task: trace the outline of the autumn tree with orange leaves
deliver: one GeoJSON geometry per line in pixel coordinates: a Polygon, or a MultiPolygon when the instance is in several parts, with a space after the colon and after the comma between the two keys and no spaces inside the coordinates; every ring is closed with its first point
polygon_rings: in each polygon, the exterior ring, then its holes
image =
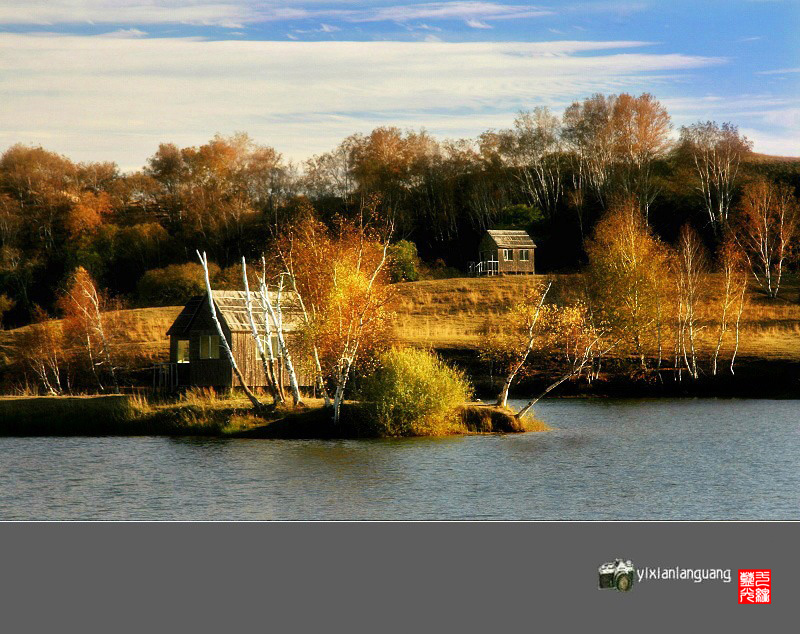
{"type": "Polygon", "coordinates": [[[625,347],[638,358],[642,369],[647,368],[647,357],[655,352],[660,360],[662,355],[665,295],[666,291],[664,281],[668,268],[669,250],[653,233],[634,199],[613,207],[597,224],[594,237],[588,244],[589,265],[588,278],[593,310],[598,321],[607,324],[614,336],[620,338],[620,347],[625,347]]]}
{"type": "Polygon", "coordinates": [[[18,357],[26,370],[32,371],[41,389],[48,395],[59,395],[69,390],[68,358],[64,350],[64,334],[59,323],[50,319],[46,312],[37,306],[34,310],[34,321],[22,334],[18,340],[18,357]]]}
{"type": "Polygon", "coordinates": [[[94,380],[101,391],[106,391],[106,376],[114,393],[120,393],[116,368],[112,356],[110,338],[114,329],[109,315],[110,301],[103,292],[99,290],[92,276],[82,267],[78,267],[73,273],[65,291],[59,300],[59,305],[65,316],[65,330],[69,337],[79,344],[84,353],[94,380]]]}
{"type": "Polygon", "coordinates": [[[283,266],[298,297],[305,320],[305,340],[314,357],[319,377],[333,388],[334,423],[338,424],[346,387],[356,364],[373,356],[388,345],[388,332],[390,327],[392,290],[388,278],[388,251],[392,225],[375,218],[378,200],[372,199],[363,206],[356,220],[339,219],[333,231],[322,224],[309,209],[305,217],[288,231],[281,244],[280,252],[283,266]]]}

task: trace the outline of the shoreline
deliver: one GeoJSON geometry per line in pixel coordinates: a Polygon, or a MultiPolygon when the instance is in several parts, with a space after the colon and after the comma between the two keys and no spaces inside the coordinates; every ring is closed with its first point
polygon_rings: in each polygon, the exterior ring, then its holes
{"type": "MultiPolygon", "coordinates": [[[[342,407],[342,418],[338,427],[333,427],[330,408],[314,403],[296,409],[285,407],[257,412],[251,407],[245,406],[239,398],[210,398],[205,401],[197,399],[191,402],[179,401],[170,403],[148,404],[140,397],[124,395],[81,396],[0,397],[0,437],[135,436],[301,439],[358,439],[394,437],[376,434],[357,403],[345,403],[342,407]]],[[[518,421],[512,411],[484,403],[465,403],[454,412],[446,436],[517,433],[547,431],[550,427],[530,416],[518,421]]]]}
{"type": "MultiPolygon", "coordinates": [[[[800,399],[800,361],[786,360],[767,360],[759,358],[743,357],[736,361],[735,374],[731,375],[728,365],[722,364],[717,377],[702,373],[698,379],[692,379],[684,369],[682,381],[676,381],[674,372],[671,368],[642,377],[631,376],[629,372],[615,367],[616,360],[610,359],[601,373],[601,377],[588,385],[584,377],[579,382],[567,381],[546,398],[582,397],[599,398],[741,398],[764,399],[800,399]]],[[[502,384],[502,377],[492,373],[485,363],[481,362],[476,351],[471,349],[448,349],[437,351],[443,358],[465,370],[472,377],[476,396],[488,402],[496,398],[502,384]]],[[[525,400],[539,394],[558,377],[555,373],[537,372],[514,383],[510,391],[510,398],[525,400]]]]}

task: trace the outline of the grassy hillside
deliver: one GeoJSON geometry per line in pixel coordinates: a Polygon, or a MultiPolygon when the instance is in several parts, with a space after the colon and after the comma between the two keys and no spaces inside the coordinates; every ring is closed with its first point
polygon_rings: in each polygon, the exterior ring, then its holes
{"type": "MultiPolygon", "coordinates": [[[[183,308],[179,307],[159,307],[124,310],[117,313],[121,325],[120,334],[113,342],[116,348],[128,358],[132,358],[137,365],[147,366],[154,361],[167,360],[169,345],[165,332],[183,308]]],[[[16,342],[31,326],[26,326],[21,328],[6,331],[0,330],[0,368],[14,361],[16,342]]]]}
{"type": "MultiPolygon", "coordinates": [[[[513,277],[495,278],[462,278],[398,284],[399,296],[396,335],[398,341],[441,348],[473,348],[479,346],[481,326],[489,319],[500,314],[529,279],[513,277]]],[[[751,299],[744,315],[744,329],[739,355],[769,359],[800,360],[800,304],[798,294],[800,287],[796,278],[787,278],[779,299],[774,301],[768,299],[754,287],[750,294],[751,299]]],[[[583,284],[580,275],[554,276],[553,297],[568,299],[579,294],[583,284]]],[[[714,292],[700,313],[707,326],[702,334],[708,337],[713,336],[711,321],[715,315],[713,302],[718,299],[719,280],[713,275],[708,278],[714,292]]]]}
{"type": "MultiPolygon", "coordinates": [[[[398,343],[431,347],[440,349],[475,348],[479,345],[481,328],[486,321],[502,313],[529,278],[502,277],[498,278],[458,278],[397,284],[395,338],[398,343]]],[[[746,314],[739,356],[775,360],[800,361],[800,285],[796,278],[788,278],[778,301],[770,301],[753,287],[750,301],[746,314]]],[[[128,359],[140,368],[168,358],[168,340],[164,334],[182,307],[177,306],[120,311],[119,316],[123,324],[122,335],[115,343],[128,359]]],[[[567,299],[579,293],[583,283],[579,275],[555,275],[552,297],[567,299]]],[[[26,328],[0,332],[0,370],[15,359],[15,343],[26,328]]],[[[713,305],[706,305],[701,313],[708,319],[712,313],[713,305]]],[[[710,319],[704,336],[713,336],[710,319]]],[[[710,283],[716,287],[717,280],[710,275],[710,283]]]]}

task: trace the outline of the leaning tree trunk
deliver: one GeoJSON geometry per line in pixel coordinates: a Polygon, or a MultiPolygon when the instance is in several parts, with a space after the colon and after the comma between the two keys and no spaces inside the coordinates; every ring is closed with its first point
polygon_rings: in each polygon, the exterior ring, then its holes
{"type": "Polygon", "coordinates": [[[275,308],[272,305],[267,294],[268,290],[264,279],[262,281],[262,287],[264,295],[264,302],[269,314],[269,316],[275,328],[279,347],[289,378],[294,404],[296,406],[302,404],[302,399],[299,391],[299,387],[291,355],[285,341],[283,330],[283,325],[282,310],[280,304],[280,295],[281,287],[279,286],[278,295],[275,308]]]}
{"type": "MultiPolygon", "coordinates": [[[[577,374],[580,370],[574,370],[567,374],[566,374],[549,386],[541,393],[528,402],[520,411],[515,414],[515,418],[520,419],[540,400],[550,392],[569,379],[577,374]]],[[[580,369],[582,369],[582,365],[580,369]]]]}
{"type": "Polygon", "coordinates": [[[534,341],[534,331],[546,296],[552,285],[550,281],[542,294],[538,306],[529,326],[527,346],[520,360],[511,370],[506,378],[496,403],[497,407],[506,407],[511,384],[518,373],[525,363],[533,347],[534,341]]]}
{"type": "Polygon", "coordinates": [[[585,349],[581,358],[581,362],[573,367],[571,371],[561,377],[549,386],[541,393],[532,399],[521,409],[515,414],[515,418],[520,419],[540,400],[550,392],[572,377],[579,375],[589,362],[595,358],[607,353],[617,345],[618,341],[616,341],[605,349],[596,354],[593,352],[597,343],[600,341],[600,336],[591,342],[585,349]]]}
{"type": "Polygon", "coordinates": [[[197,250],[197,254],[203,267],[210,312],[221,342],[234,372],[248,398],[256,409],[260,409],[263,407],[261,403],[248,386],[243,375],[240,370],[236,361],[218,318],[212,295],[212,290],[210,281],[207,257],[205,252],[201,254],[197,250]]]}
{"type": "MultiPolygon", "coordinates": [[[[264,350],[253,315],[245,257],[243,255],[242,260],[242,267],[243,281],[245,292],[246,310],[251,328],[251,333],[255,343],[263,368],[268,385],[273,398],[273,403],[283,403],[284,400],[277,388],[277,382],[264,350]]],[[[266,337],[269,337],[268,324],[265,322],[266,337]]]]}
{"type": "MultiPolygon", "coordinates": [[[[274,380],[281,402],[285,404],[286,398],[284,388],[279,376],[278,362],[275,356],[272,343],[272,335],[271,320],[268,307],[268,290],[265,281],[265,273],[262,272],[262,278],[260,282],[260,299],[266,334],[266,350],[269,362],[270,372],[274,380]]],[[[265,266],[265,262],[262,257],[262,265],[265,266]]]]}

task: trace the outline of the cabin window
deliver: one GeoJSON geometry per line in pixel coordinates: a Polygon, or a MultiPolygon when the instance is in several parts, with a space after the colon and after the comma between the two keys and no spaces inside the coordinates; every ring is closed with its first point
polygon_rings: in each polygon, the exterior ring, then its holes
{"type": "Polygon", "coordinates": [[[530,260],[530,253],[528,249],[521,249],[519,252],[519,260],[522,261],[526,261],[526,262],[530,260]]]}
{"type": "Polygon", "coordinates": [[[202,359],[219,359],[219,353],[220,339],[218,335],[202,335],[200,338],[200,348],[199,357],[202,359]]]}
{"type": "Polygon", "coordinates": [[[189,340],[177,340],[177,363],[189,363],[190,359],[190,351],[189,340]]]}
{"type": "MultiPolygon", "coordinates": [[[[275,334],[269,338],[272,348],[272,352],[275,358],[281,357],[278,338],[275,334]]],[[[260,335],[261,344],[265,354],[268,354],[267,341],[267,337],[264,335],[260,335]]]]}
{"type": "Polygon", "coordinates": [[[504,261],[512,261],[513,259],[513,250],[511,249],[503,249],[503,255],[504,261]]]}

